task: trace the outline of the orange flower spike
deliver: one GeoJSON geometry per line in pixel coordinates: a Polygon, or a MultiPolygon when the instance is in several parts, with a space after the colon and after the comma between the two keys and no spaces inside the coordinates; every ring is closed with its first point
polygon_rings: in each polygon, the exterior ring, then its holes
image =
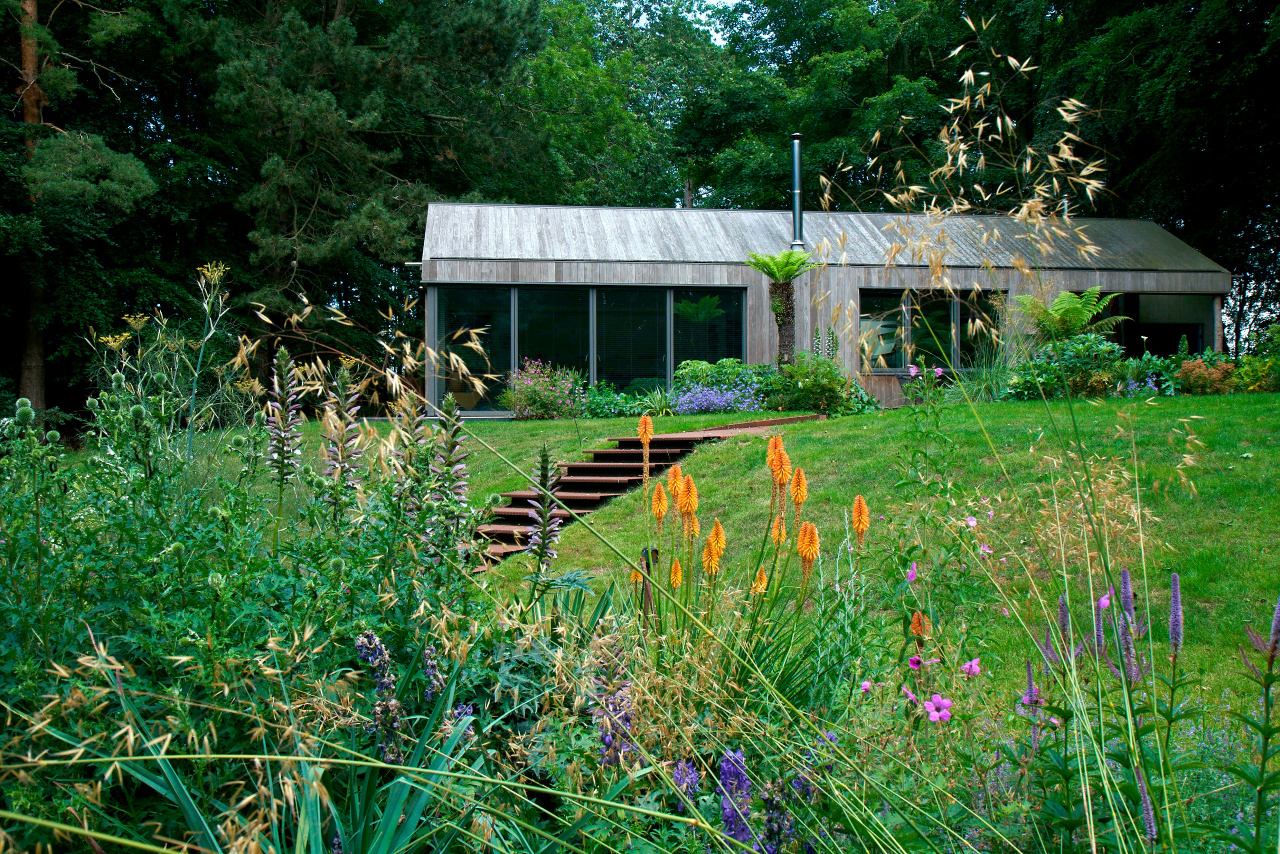
{"type": "Polygon", "coordinates": [[[709,576],[713,576],[717,574],[719,570],[719,564],[721,555],[715,549],[711,537],[709,537],[704,546],[702,557],[702,565],[703,569],[709,576]]]}
{"type": "Polygon", "coordinates": [[[750,594],[762,594],[767,590],[768,577],[763,566],[761,566],[756,574],[755,579],[750,588],[750,594]]]}
{"type": "Polygon", "coordinates": [[[643,576],[640,570],[633,568],[630,577],[630,584],[638,584],[643,580],[643,576]]]}
{"type": "Polygon", "coordinates": [[[797,548],[802,562],[802,566],[807,570],[812,567],[818,556],[820,551],[819,535],[816,526],[811,522],[801,522],[797,536],[797,548]]]}
{"type": "Polygon", "coordinates": [[[691,475],[685,475],[681,485],[679,494],[677,499],[678,503],[678,508],[683,515],[691,516],[697,511],[698,503],[698,495],[696,486],[691,475]]]}
{"type": "Polygon", "coordinates": [[[726,538],[724,529],[718,517],[714,522],[713,527],[708,538],[708,545],[712,546],[717,554],[717,557],[723,555],[726,547],[726,538]]]}
{"type": "Polygon", "coordinates": [[[670,571],[670,585],[673,589],[681,587],[683,579],[683,571],[679,559],[676,557],[673,561],[670,571]]]}
{"type": "Polygon", "coordinates": [[[689,535],[691,539],[697,539],[700,535],[700,523],[696,515],[691,515],[688,517],[689,535]]]}
{"type": "Polygon", "coordinates": [[[924,618],[921,611],[916,611],[913,615],[910,626],[910,636],[923,638],[925,634],[924,618]]]}
{"type": "Polygon", "coordinates": [[[776,544],[781,544],[786,538],[787,534],[783,514],[779,513],[774,519],[770,535],[772,540],[776,544]]]}
{"type": "Polygon", "coordinates": [[[651,417],[647,414],[640,417],[638,425],[638,435],[643,446],[647,448],[654,434],[654,425],[651,417]]]}
{"type": "Polygon", "coordinates": [[[799,514],[802,506],[808,498],[807,479],[802,467],[796,467],[791,480],[790,491],[791,500],[795,506],[796,513],[799,514]]]}
{"type": "Polygon", "coordinates": [[[679,497],[679,492],[683,477],[680,465],[675,463],[668,471],[667,476],[667,489],[671,494],[672,498],[678,501],[679,497]]]}
{"type": "Polygon", "coordinates": [[[870,526],[869,508],[863,496],[860,494],[855,497],[851,517],[851,526],[857,536],[857,542],[859,546],[863,546],[865,535],[870,526]]]}
{"type": "Polygon", "coordinates": [[[661,483],[656,483],[651,504],[652,514],[660,525],[664,519],[669,509],[667,494],[661,483]]]}
{"type": "Polygon", "coordinates": [[[778,456],[782,449],[782,437],[776,435],[769,438],[766,456],[766,463],[771,473],[775,471],[777,463],[778,456]]]}
{"type": "Polygon", "coordinates": [[[790,459],[785,450],[781,450],[777,459],[777,463],[774,472],[774,481],[781,487],[785,488],[792,476],[792,467],[790,459]]]}

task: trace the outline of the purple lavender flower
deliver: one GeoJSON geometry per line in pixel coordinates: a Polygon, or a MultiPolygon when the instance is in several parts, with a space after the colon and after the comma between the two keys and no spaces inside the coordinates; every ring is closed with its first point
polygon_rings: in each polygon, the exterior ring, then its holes
{"type": "Polygon", "coordinates": [[[742,843],[748,843],[752,837],[747,821],[751,814],[750,799],[751,783],[747,775],[742,750],[727,751],[722,758],[719,770],[719,783],[717,790],[721,796],[722,820],[725,830],[725,835],[742,843]]]}
{"type": "MultiPolygon", "coordinates": [[[[700,775],[692,760],[684,759],[677,763],[672,773],[672,780],[678,790],[691,800],[696,792],[700,790],[701,780],[700,775]]],[[[678,806],[681,811],[685,809],[683,801],[678,806]]]]}
{"type": "Polygon", "coordinates": [[[1171,578],[1171,590],[1169,628],[1169,638],[1172,651],[1175,655],[1181,651],[1183,644],[1183,630],[1184,626],[1182,602],[1180,588],[1180,581],[1178,573],[1172,573],[1171,578]]]}

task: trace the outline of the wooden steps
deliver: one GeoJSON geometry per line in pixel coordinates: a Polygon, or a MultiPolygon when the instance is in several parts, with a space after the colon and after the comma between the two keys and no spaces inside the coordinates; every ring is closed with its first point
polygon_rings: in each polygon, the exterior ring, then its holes
{"type": "MultiPolygon", "coordinates": [[[[616,447],[586,450],[591,461],[564,462],[556,464],[560,473],[551,494],[572,510],[572,514],[557,506],[551,516],[571,525],[573,514],[586,515],[598,509],[609,500],[625,493],[642,482],[644,465],[643,447],[637,435],[610,439],[616,447]]],[[[654,435],[650,441],[649,460],[649,477],[655,479],[703,442],[716,441],[736,435],[761,434],[778,425],[818,419],[826,416],[813,415],[733,424],[699,431],[654,435]]],[[[528,536],[535,527],[531,502],[539,500],[539,493],[531,488],[502,493],[508,504],[494,509],[494,522],[479,527],[478,532],[491,541],[486,550],[489,560],[495,563],[526,550],[528,536]]]]}

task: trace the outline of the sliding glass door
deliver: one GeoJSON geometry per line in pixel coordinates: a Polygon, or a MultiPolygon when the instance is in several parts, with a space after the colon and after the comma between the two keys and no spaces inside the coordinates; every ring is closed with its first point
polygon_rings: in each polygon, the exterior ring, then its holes
{"type": "Polygon", "coordinates": [[[440,285],[431,287],[427,294],[429,326],[435,338],[427,343],[442,355],[431,393],[438,404],[450,392],[466,412],[501,412],[499,397],[512,371],[529,359],[577,371],[586,381],[611,383],[617,390],[636,393],[668,385],[673,368],[690,359],[710,361],[745,357],[745,290],[733,288],[671,288],[656,286],[521,286],[440,285]],[[480,389],[466,374],[487,378],[480,389]]]}

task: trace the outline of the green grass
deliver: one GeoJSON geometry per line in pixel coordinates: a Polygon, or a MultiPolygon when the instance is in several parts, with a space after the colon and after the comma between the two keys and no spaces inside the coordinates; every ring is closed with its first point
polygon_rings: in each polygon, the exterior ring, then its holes
{"type": "MultiPolygon", "coordinates": [[[[1235,671],[1245,620],[1266,634],[1280,581],[1280,540],[1275,532],[1280,513],[1280,395],[1235,395],[1074,404],[1074,418],[1086,454],[1101,454],[1130,461],[1135,448],[1142,502],[1159,518],[1146,529],[1146,574],[1154,637],[1164,640],[1170,572],[1181,573],[1187,624],[1187,664],[1208,672],[1211,687],[1225,687],[1235,671]],[[1188,424],[1203,445],[1186,473],[1196,487],[1194,494],[1178,476],[1188,424]]],[[[843,539],[848,510],[856,494],[864,494],[873,509],[868,549],[883,548],[887,524],[904,500],[894,487],[908,414],[901,410],[832,421],[802,423],[780,428],[793,464],[805,467],[811,489],[805,517],[817,523],[827,550],[843,539]]],[[[1073,439],[1068,404],[1008,403],[948,407],[943,427],[956,443],[953,481],[969,497],[1029,495],[1049,482],[1043,455],[1062,452],[1054,429],[1073,439]]],[[[724,565],[744,574],[766,521],[769,496],[764,437],[743,437],[699,447],[682,465],[698,482],[704,533],[718,517],[728,532],[729,546],[724,565]]],[[[599,447],[607,436],[632,433],[633,419],[580,423],[581,437],[570,422],[471,424],[478,434],[527,469],[544,439],[558,460],[572,459],[580,448],[599,447]]],[[[584,569],[607,581],[619,578],[621,561],[586,526],[576,524],[565,530],[557,570],[584,569]]],[[[646,519],[636,490],[591,516],[591,524],[627,555],[636,555],[645,543],[646,519]]],[[[1043,569],[1029,576],[1010,561],[1003,581],[1029,622],[1043,626],[1043,613],[1031,589],[1038,583],[1052,600],[1056,581],[1043,569]]],[[[492,454],[472,444],[472,478],[477,494],[514,488],[521,482],[492,454]]],[[[1040,533],[1032,518],[1003,512],[987,525],[994,543],[1025,552],[1040,533]]],[[[1014,618],[996,617],[993,656],[1018,659],[1027,651],[1025,634],[1014,618]]],[[[499,568],[489,582],[506,587],[528,571],[518,557],[499,568]]],[[[1137,551],[1116,549],[1115,564],[1143,577],[1142,559],[1137,551]]],[[[1088,617],[1081,565],[1071,565],[1080,618],[1088,617]]],[[[659,419],[658,432],[704,426],[711,420],[659,419]]]]}

